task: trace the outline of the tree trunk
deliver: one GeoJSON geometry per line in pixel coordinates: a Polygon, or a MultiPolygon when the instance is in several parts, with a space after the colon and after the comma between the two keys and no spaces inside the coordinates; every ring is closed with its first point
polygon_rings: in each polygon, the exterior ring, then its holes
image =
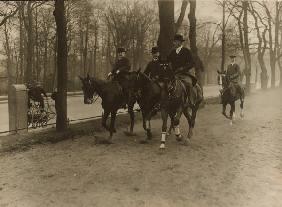
{"type": "Polygon", "coordinates": [[[68,81],[67,74],[67,47],[66,28],[65,11],[64,0],[56,0],[55,3],[55,10],[54,12],[56,24],[56,28],[58,40],[58,53],[57,64],[58,70],[57,74],[58,80],[57,84],[58,86],[58,90],[56,104],[57,118],[56,123],[56,127],[57,131],[63,131],[67,129],[67,79],[68,81]]]}
{"type": "Polygon", "coordinates": [[[158,40],[158,45],[160,49],[160,53],[162,58],[167,58],[170,52],[173,47],[174,29],[174,1],[172,0],[158,0],[159,14],[160,32],[158,40]]]}
{"type": "Polygon", "coordinates": [[[196,8],[196,0],[190,0],[190,11],[188,15],[188,17],[190,24],[189,35],[190,45],[192,53],[195,63],[195,68],[196,76],[201,87],[203,86],[203,80],[202,73],[204,70],[204,68],[203,63],[198,54],[197,42],[196,37],[196,14],[195,16],[196,8]]]}
{"type": "Polygon", "coordinates": [[[244,43],[244,47],[245,55],[244,53],[245,58],[245,62],[246,68],[245,67],[246,83],[246,92],[249,93],[250,91],[250,87],[251,87],[250,83],[251,77],[251,58],[249,49],[248,32],[248,1],[242,1],[243,11],[243,31],[244,43]]]}
{"type": "Polygon", "coordinates": [[[33,41],[33,21],[32,10],[31,6],[32,2],[30,1],[28,1],[27,6],[27,20],[25,20],[25,25],[27,33],[27,61],[25,73],[25,82],[28,83],[32,82],[34,80],[33,73],[33,57],[34,53],[33,46],[34,46],[33,41]]]}
{"type": "Polygon", "coordinates": [[[24,37],[23,26],[24,10],[23,10],[24,8],[22,4],[20,4],[19,7],[20,7],[19,10],[19,68],[20,72],[19,77],[19,83],[21,83],[23,82],[24,60],[24,37]]]}
{"type": "Polygon", "coordinates": [[[226,2],[227,1],[223,0],[223,6],[222,4],[223,10],[223,14],[222,29],[222,41],[221,56],[222,56],[221,63],[221,71],[223,72],[225,68],[225,47],[226,41],[225,26],[226,28],[225,19],[225,8],[226,2]]]}
{"type": "Polygon", "coordinates": [[[4,24],[5,43],[5,50],[7,58],[6,66],[7,68],[8,84],[8,89],[9,91],[9,87],[12,83],[13,84],[12,67],[11,68],[12,63],[11,58],[11,49],[10,44],[9,35],[7,27],[7,20],[4,24]]]}

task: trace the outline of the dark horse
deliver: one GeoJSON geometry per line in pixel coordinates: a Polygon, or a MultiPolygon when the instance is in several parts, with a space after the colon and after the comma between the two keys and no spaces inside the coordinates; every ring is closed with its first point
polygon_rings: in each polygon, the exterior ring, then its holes
{"type": "MultiPolygon", "coordinates": [[[[116,116],[118,109],[122,108],[125,99],[123,91],[121,86],[118,81],[109,81],[101,80],[96,78],[92,78],[88,75],[84,78],[80,77],[82,84],[82,88],[84,95],[84,104],[92,104],[94,99],[94,93],[101,97],[102,101],[102,107],[104,111],[102,119],[102,126],[110,132],[110,136],[106,143],[111,143],[113,134],[116,132],[115,125],[116,116]],[[110,114],[111,118],[110,126],[108,127],[106,122],[110,114]]],[[[133,108],[135,101],[129,98],[127,101],[128,109],[130,116],[131,123],[130,124],[130,133],[133,133],[134,121],[134,113],[133,108]]]]}
{"type": "MultiPolygon", "coordinates": [[[[161,80],[159,81],[153,80],[145,74],[139,70],[139,71],[131,73],[131,79],[134,80],[133,88],[135,92],[137,102],[140,107],[142,113],[143,123],[143,127],[147,134],[147,138],[146,140],[142,140],[141,143],[147,143],[148,140],[151,140],[152,136],[151,129],[151,119],[156,113],[156,108],[158,108],[158,105],[161,104],[163,99],[165,95],[165,89],[164,91],[165,84],[165,80],[161,80]]],[[[170,114],[170,118],[173,119],[174,115],[175,114],[170,114]]],[[[172,125],[171,124],[170,131],[172,127],[172,125]]]]}
{"type": "Polygon", "coordinates": [[[165,147],[166,136],[167,126],[167,119],[169,114],[175,115],[173,121],[175,132],[176,138],[177,136],[177,141],[182,141],[182,138],[179,127],[181,115],[184,114],[188,122],[189,127],[189,131],[186,139],[184,139],[184,145],[188,144],[189,141],[193,134],[193,130],[195,125],[195,121],[198,109],[203,99],[203,93],[201,88],[197,83],[193,89],[193,96],[195,99],[195,105],[190,105],[189,102],[188,97],[190,97],[186,88],[182,81],[175,74],[171,73],[170,80],[167,85],[167,90],[165,98],[161,106],[161,114],[163,123],[162,126],[162,133],[160,149],[164,149],[165,147]]]}
{"type": "Polygon", "coordinates": [[[28,108],[32,107],[31,106],[31,100],[36,101],[34,102],[39,102],[40,105],[39,105],[41,109],[44,109],[44,100],[42,94],[46,97],[47,97],[47,95],[45,91],[42,87],[38,86],[33,86],[29,85],[27,86],[28,92],[28,108]]]}
{"type": "Polygon", "coordinates": [[[222,114],[227,118],[231,120],[230,122],[231,126],[235,117],[235,103],[239,98],[240,100],[240,109],[241,107],[240,117],[243,118],[244,116],[243,110],[244,106],[244,102],[245,94],[243,89],[241,93],[238,91],[238,87],[236,87],[236,85],[230,81],[225,72],[222,72],[218,71],[219,79],[219,84],[222,84],[223,88],[223,92],[221,92],[221,100],[223,108],[222,109],[222,114]],[[230,107],[230,114],[228,117],[226,114],[226,107],[229,103],[230,107]]]}

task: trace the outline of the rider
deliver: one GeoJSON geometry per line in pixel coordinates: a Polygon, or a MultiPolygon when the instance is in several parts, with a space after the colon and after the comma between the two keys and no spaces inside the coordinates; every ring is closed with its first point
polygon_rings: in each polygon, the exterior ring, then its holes
{"type": "Polygon", "coordinates": [[[158,47],[154,47],[151,49],[152,59],[149,63],[148,63],[144,72],[147,76],[154,80],[158,80],[160,78],[161,74],[160,56],[159,48],[158,47]]]}
{"type": "Polygon", "coordinates": [[[114,65],[112,70],[108,75],[108,77],[113,76],[121,72],[122,71],[130,71],[130,67],[131,68],[129,59],[126,56],[126,52],[125,48],[121,47],[119,48],[117,48],[117,59],[114,65]]]}
{"type": "MultiPolygon", "coordinates": [[[[129,72],[131,67],[130,65],[130,61],[129,60],[126,56],[126,52],[125,48],[121,47],[120,47],[118,48],[117,49],[117,59],[114,65],[112,70],[108,75],[109,78],[113,76],[113,78],[121,72],[129,72]]],[[[122,92],[125,97],[124,99],[124,103],[122,105],[123,108],[126,108],[126,104],[129,98],[129,95],[128,88],[125,88],[127,87],[122,84],[124,83],[118,83],[120,84],[122,88],[122,92]]]]}
{"type": "Polygon", "coordinates": [[[185,40],[184,40],[182,35],[178,34],[177,33],[174,37],[174,43],[175,49],[173,49],[170,53],[168,57],[168,61],[170,62],[176,78],[180,79],[186,87],[187,93],[189,98],[189,102],[191,105],[195,105],[195,102],[193,94],[193,87],[196,83],[196,77],[191,73],[191,69],[194,67],[195,63],[192,56],[191,51],[187,48],[182,45],[185,40]]]}
{"type": "Polygon", "coordinates": [[[241,96],[243,92],[243,88],[241,86],[240,82],[241,78],[241,74],[239,65],[236,62],[236,55],[232,55],[230,56],[231,62],[228,66],[226,72],[226,79],[230,81],[228,87],[223,89],[221,92],[221,94],[223,94],[227,88],[233,87],[234,86],[237,92],[238,92],[241,96]]]}

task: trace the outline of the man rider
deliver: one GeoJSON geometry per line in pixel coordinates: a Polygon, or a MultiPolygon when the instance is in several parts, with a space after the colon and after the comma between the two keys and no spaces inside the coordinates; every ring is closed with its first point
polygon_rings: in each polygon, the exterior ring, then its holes
{"type": "Polygon", "coordinates": [[[117,48],[117,59],[114,65],[112,71],[108,74],[108,78],[109,77],[113,75],[115,75],[123,71],[130,71],[130,63],[127,57],[126,56],[126,52],[125,48],[119,47],[121,48],[117,48]]]}
{"type": "Polygon", "coordinates": [[[174,37],[174,43],[175,49],[173,49],[170,53],[168,57],[168,61],[170,62],[176,78],[180,79],[186,87],[187,93],[189,98],[189,102],[193,107],[195,104],[195,102],[193,94],[193,87],[196,83],[196,79],[193,74],[192,76],[191,69],[194,67],[195,63],[193,59],[191,51],[187,48],[182,45],[185,40],[184,40],[182,35],[178,34],[177,33],[174,37]]]}
{"type": "MultiPolygon", "coordinates": [[[[237,92],[238,92],[242,95],[243,92],[242,91],[243,89],[240,84],[241,76],[240,68],[238,64],[236,62],[236,55],[232,55],[230,56],[231,62],[228,66],[226,72],[226,77],[230,82],[228,88],[232,86],[234,86],[237,92]]],[[[224,88],[221,92],[222,95],[225,92],[226,88],[224,88]]]]}
{"type": "Polygon", "coordinates": [[[160,78],[162,71],[161,73],[160,56],[159,48],[158,47],[154,47],[151,49],[152,59],[149,63],[148,63],[144,72],[147,76],[154,80],[158,80],[160,78]]]}
{"type": "MultiPolygon", "coordinates": [[[[130,64],[129,60],[126,56],[126,52],[125,48],[121,47],[119,48],[117,48],[117,59],[114,65],[112,70],[108,75],[108,77],[112,77],[112,75],[114,80],[115,78],[115,76],[119,74],[121,72],[129,72],[131,67],[130,64]]],[[[124,101],[122,105],[123,108],[126,108],[126,103],[128,102],[129,96],[129,92],[127,86],[125,86],[123,82],[119,82],[122,88],[122,92],[124,96],[124,101]]]]}

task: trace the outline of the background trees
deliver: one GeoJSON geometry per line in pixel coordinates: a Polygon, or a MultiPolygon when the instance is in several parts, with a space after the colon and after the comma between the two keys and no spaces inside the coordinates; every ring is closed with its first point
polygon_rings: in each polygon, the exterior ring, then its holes
{"type": "MultiPolygon", "coordinates": [[[[150,48],[158,44],[164,57],[168,54],[172,47],[173,37],[176,32],[183,34],[186,40],[185,44],[192,49],[193,53],[198,61],[196,73],[200,74],[201,69],[205,68],[202,84],[216,83],[216,70],[226,67],[227,62],[224,57],[237,52],[238,59],[245,76],[247,86],[256,81],[265,89],[271,83],[272,88],[276,84],[282,69],[281,58],[281,1],[259,1],[219,0],[213,3],[201,1],[197,3],[192,0],[173,1],[161,0],[150,1],[144,0],[122,0],[112,1],[110,5],[109,1],[87,0],[83,1],[71,0],[65,2],[65,7],[67,42],[68,74],[67,86],[69,91],[80,90],[78,75],[85,75],[89,73],[103,79],[112,66],[116,55],[116,47],[123,46],[127,48],[129,57],[132,64],[132,69],[144,68],[150,57],[150,48]],[[202,11],[207,11],[210,5],[223,13],[218,15],[202,11]]],[[[57,80],[58,38],[56,34],[56,24],[53,16],[54,6],[53,2],[20,1],[16,2],[0,2],[0,33],[1,37],[0,42],[0,77],[9,77],[10,83],[40,82],[49,91],[53,91],[57,87],[57,80]]]]}

